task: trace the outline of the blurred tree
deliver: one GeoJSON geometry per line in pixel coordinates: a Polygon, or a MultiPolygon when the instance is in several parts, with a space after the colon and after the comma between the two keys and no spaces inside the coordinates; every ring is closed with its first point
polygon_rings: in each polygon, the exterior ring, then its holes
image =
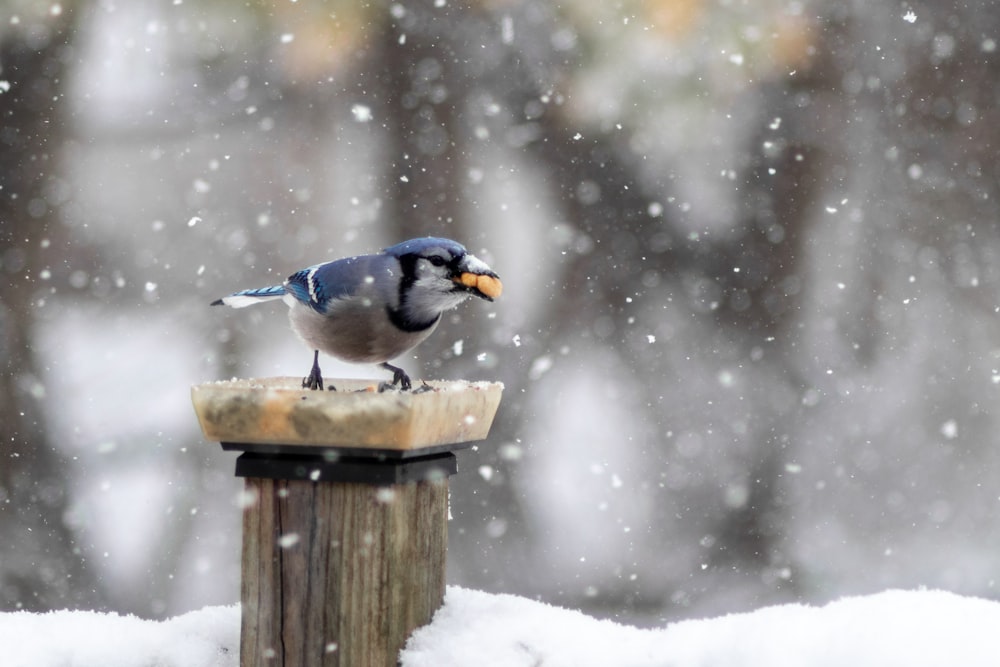
{"type": "Polygon", "coordinates": [[[54,250],[69,243],[59,224],[59,208],[70,195],[60,170],[60,153],[66,132],[64,85],[74,58],[73,42],[77,11],[74,2],[42,8],[32,4],[17,4],[23,11],[15,22],[5,15],[0,31],[0,268],[9,282],[0,299],[0,495],[0,608],[9,609],[101,608],[103,596],[88,561],[88,549],[70,526],[68,489],[72,463],[50,440],[42,412],[47,393],[35,352],[33,326],[36,315],[49,296],[46,280],[63,268],[54,263],[54,250]]]}

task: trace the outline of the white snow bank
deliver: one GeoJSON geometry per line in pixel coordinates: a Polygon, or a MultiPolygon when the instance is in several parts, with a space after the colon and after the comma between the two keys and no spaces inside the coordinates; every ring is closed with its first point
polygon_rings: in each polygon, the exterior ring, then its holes
{"type": "Polygon", "coordinates": [[[38,614],[23,612],[0,613],[0,664],[4,667],[213,667],[237,667],[239,663],[240,612],[238,606],[209,607],[161,622],[143,620],[133,616],[80,611],[61,611],[38,614]]]}
{"type": "Polygon", "coordinates": [[[431,624],[414,633],[402,655],[403,667],[497,666],[600,667],[660,667],[823,666],[882,667],[896,665],[910,667],[995,665],[1000,661],[1000,603],[935,591],[892,591],[864,597],[845,598],[822,607],[784,605],[713,619],[677,622],[663,629],[645,630],[621,625],[522,598],[448,588],[445,605],[435,616],[431,624]]]}
{"type": "MultiPolygon", "coordinates": [[[[821,607],[785,605],[720,618],[679,622],[662,629],[639,629],[589,617],[584,614],[509,595],[497,595],[449,587],[444,606],[429,625],[416,632],[401,655],[403,667],[514,667],[542,665],[549,667],[704,667],[783,666],[920,667],[997,665],[1000,654],[1000,603],[936,591],[892,591],[864,597],[846,598],[821,607]]],[[[0,613],[0,666],[9,667],[234,667],[238,666],[239,607],[210,607],[162,622],[94,612],[0,613]]]]}

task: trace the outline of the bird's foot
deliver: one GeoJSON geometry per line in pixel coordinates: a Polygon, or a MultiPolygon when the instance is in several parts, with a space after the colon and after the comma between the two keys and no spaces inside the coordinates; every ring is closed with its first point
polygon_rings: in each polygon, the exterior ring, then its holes
{"type": "Polygon", "coordinates": [[[435,389],[425,381],[422,381],[421,386],[413,390],[413,393],[416,394],[422,393],[431,392],[435,391],[435,389]]]}
{"type": "Polygon", "coordinates": [[[381,367],[392,372],[393,374],[393,379],[391,384],[394,386],[398,385],[402,391],[409,391],[412,387],[412,383],[409,377],[404,370],[388,363],[382,363],[381,367]]]}
{"type": "MultiPolygon", "coordinates": [[[[317,374],[311,372],[309,376],[302,379],[302,387],[312,390],[324,390],[324,384],[321,375],[317,374]]],[[[330,390],[334,389],[331,385],[330,390]]]]}
{"type": "Polygon", "coordinates": [[[318,349],[314,353],[314,361],[309,375],[302,380],[302,387],[312,390],[323,390],[324,386],[321,371],[318,364],[318,349]]]}

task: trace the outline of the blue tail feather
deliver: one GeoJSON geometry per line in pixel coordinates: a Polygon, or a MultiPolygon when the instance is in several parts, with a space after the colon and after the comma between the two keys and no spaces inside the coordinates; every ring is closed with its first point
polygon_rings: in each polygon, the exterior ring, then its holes
{"type": "Polygon", "coordinates": [[[215,301],[210,305],[226,305],[237,308],[243,307],[268,300],[280,298],[285,294],[285,290],[284,286],[278,285],[261,288],[250,289],[239,291],[215,301]]]}
{"type": "Polygon", "coordinates": [[[285,295],[285,288],[281,285],[276,285],[262,288],[250,289],[240,291],[233,294],[232,296],[246,296],[264,298],[271,298],[285,295]]]}

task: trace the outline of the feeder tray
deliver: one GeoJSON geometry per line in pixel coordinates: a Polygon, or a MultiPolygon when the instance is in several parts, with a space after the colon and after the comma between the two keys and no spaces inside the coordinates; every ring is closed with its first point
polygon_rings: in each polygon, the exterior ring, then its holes
{"type": "Polygon", "coordinates": [[[192,386],[192,401],[206,440],[223,443],[223,447],[247,451],[288,451],[288,445],[301,452],[345,449],[353,452],[371,450],[402,456],[421,455],[438,451],[445,445],[451,451],[456,443],[469,443],[487,438],[501,398],[503,384],[494,382],[436,381],[418,383],[417,390],[404,392],[391,389],[381,393],[377,391],[378,383],[371,380],[330,379],[337,391],[303,390],[300,378],[279,377],[211,382],[192,386]],[[279,450],[267,446],[282,446],[279,450]]]}

